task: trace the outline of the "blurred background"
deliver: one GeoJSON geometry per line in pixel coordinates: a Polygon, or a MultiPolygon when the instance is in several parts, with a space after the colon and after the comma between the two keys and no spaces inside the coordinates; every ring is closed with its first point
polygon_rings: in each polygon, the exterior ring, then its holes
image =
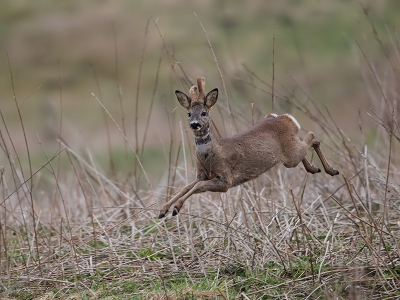
{"type": "MultiPolygon", "coordinates": [[[[220,97],[213,116],[217,124],[232,111],[236,124],[230,127],[220,123],[221,135],[228,136],[242,130],[271,112],[271,91],[273,63],[275,75],[276,113],[291,112],[302,124],[304,129],[320,133],[299,110],[280,98],[295,97],[313,109],[312,100],[325,113],[326,107],[338,126],[352,139],[359,140],[359,114],[360,110],[367,140],[373,138],[379,125],[367,115],[371,108],[379,113],[382,102],[381,89],[385,90],[393,103],[399,103],[399,75],[396,69],[400,61],[399,50],[400,1],[371,0],[349,1],[314,0],[258,1],[189,1],[177,0],[159,1],[73,0],[65,1],[43,0],[5,0],[1,2],[0,19],[0,107],[4,120],[0,122],[3,135],[10,147],[12,141],[23,164],[27,163],[26,147],[14,95],[21,113],[34,171],[47,162],[43,147],[50,157],[58,150],[58,135],[75,151],[87,157],[89,148],[95,161],[107,172],[132,174],[134,166],[134,155],[116,126],[92,94],[102,101],[141,158],[152,182],[157,183],[163,175],[168,164],[174,163],[182,146],[183,135],[188,157],[193,152],[191,135],[186,126],[186,111],[178,105],[174,93],[176,89],[187,91],[199,75],[207,79],[207,89],[220,88],[220,97]],[[226,89],[226,93],[206,36],[199,19],[203,25],[214,50],[226,89]],[[377,76],[382,85],[377,85],[377,76]]],[[[0,165],[8,165],[4,150],[0,156],[0,165]]]]}

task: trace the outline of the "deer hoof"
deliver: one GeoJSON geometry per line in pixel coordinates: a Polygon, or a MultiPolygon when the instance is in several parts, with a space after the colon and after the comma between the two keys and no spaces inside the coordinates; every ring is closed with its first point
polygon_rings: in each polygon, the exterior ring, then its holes
{"type": "Polygon", "coordinates": [[[319,169],[318,167],[317,173],[320,173],[321,171],[320,167],[319,169]]]}
{"type": "Polygon", "coordinates": [[[175,207],[172,213],[172,216],[176,216],[178,214],[179,210],[175,207]]]}
{"type": "Polygon", "coordinates": [[[161,213],[160,213],[158,217],[158,219],[161,219],[165,217],[165,214],[161,213]]]}
{"type": "Polygon", "coordinates": [[[339,175],[339,171],[333,169],[328,172],[327,173],[332,176],[339,175]]]}

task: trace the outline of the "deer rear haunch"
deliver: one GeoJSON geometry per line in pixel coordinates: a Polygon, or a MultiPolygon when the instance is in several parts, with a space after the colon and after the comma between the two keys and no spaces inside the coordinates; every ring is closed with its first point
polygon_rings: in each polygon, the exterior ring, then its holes
{"type": "Polygon", "coordinates": [[[248,130],[229,138],[221,138],[214,133],[214,129],[211,125],[210,109],[216,103],[218,96],[218,89],[213,89],[205,95],[205,78],[197,78],[197,84],[191,87],[188,95],[180,91],[175,92],[179,102],[188,112],[188,123],[194,135],[196,147],[196,161],[197,179],[183,188],[170,200],[164,204],[158,218],[163,218],[169,210],[172,205],[175,205],[172,213],[173,217],[179,212],[187,198],[194,194],[208,191],[213,192],[225,192],[230,188],[256,178],[271,168],[280,163],[289,168],[295,167],[302,161],[306,171],[313,174],[321,172],[319,168],[312,165],[306,158],[307,150],[312,147],[321,161],[326,173],[332,176],[340,174],[337,170],[333,169],[327,161],[321,149],[320,144],[312,132],[308,132],[302,141],[298,136],[300,126],[294,117],[288,114],[279,115],[271,114],[248,130]]]}

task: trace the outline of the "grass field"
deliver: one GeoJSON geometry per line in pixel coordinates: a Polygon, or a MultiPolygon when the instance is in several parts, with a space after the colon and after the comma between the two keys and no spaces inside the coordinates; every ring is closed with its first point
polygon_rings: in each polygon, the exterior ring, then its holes
{"type": "MultiPolygon", "coordinates": [[[[225,3],[182,5],[180,18],[166,18],[176,13],[181,1],[171,1],[168,6],[155,6],[104,0],[90,15],[95,1],[82,6],[75,1],[56,5],[40,0],[36,6],[18,1],[7,3],[8,14],[3,13],[0,42],[8,46],[1,76],[0,165],[0,299],[400,299],[400,133],[398,116],[399,100],[400,49],[395,17],[398,6],[393,0],[378,5],[370,0],[355,4],[304,1],[300,4],[267,6],[259,3],[242,8],[225,3]],[[178,106],[173,89],[187,90],[197,76],[206,76],[208,90],[218,86],[222,94],[211,114],[222,135],[227,136],[244,130],[271,112],[271,93],[275,94],[276,112],[291,112],[302,124],[301,137],[312,130],[320,140],[327,158],[340,175],[332,177],[324,173],[310,175],[301,165],[290,170],[278,165],[257,179],[223,193],[206,193],[190,197],[177,217],[157,218],[161,205],[177,191],[196,177],[193,137],[186,124],[185,110],[178,106]],[[72,14],[78,24],[88,22],[90,28],[101,28],[99,19],[116,20],[114,34],[95,36],[95,40],[107,39],[109,45],[85,43],[85,31],[79,36],[80,26],[56,21],[72,14]],[[13,33],[15,37],[39,33],[44,26],[47,31],[48,49],[39,56],[36,48],[24,47],[26,39],[8,39],[13,33]],[[155,19],[134,19],[139,26],[132,41],[124,28],[133,25],[125,20],[131,11],[135,16],[155,14],[155,19]],[[274,19],[274,26],[264,20],[266,16],[274,19]],[[78,26],[71,32],[62,26],[78,26]],[[48,54],[54,55],[47,61],[42,59],[48,54]],[[272,57],[273,34],[276,40],[272,57]],[[276,76],[272,88],[272,71],[276,76]]],[[[318,166],[319,162],[310,150],[309,159],[318,166]]]]}

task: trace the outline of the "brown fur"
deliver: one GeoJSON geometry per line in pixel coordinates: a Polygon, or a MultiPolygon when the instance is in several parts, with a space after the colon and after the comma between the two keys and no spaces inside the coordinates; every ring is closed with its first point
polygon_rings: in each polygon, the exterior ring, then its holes
{"type": "Polygon", "coordinates": [[[184,92],[176,91],[177,99],[183,107],[187,108],[189,117],[189,123],[194,133],[196,145],[196,157],[197,179],[185,187],[163,206],[160,212],[159,218],[163,218],[171,206],[175,203],[173,215],[176,215],[180,210],[185,200],[193,194],[207,191],[216,192],[225,192],[230,188],[256,178],[279,163],[283,163],[286,168],[296,167],[302,161],[307,172],[314,174],[321,171],[307,160],[306,155],[308,148],[313,147],[324,166],[325,172],[333,176],[340,173],[330,166],[322,152],[319,141],[315,138],[313,133],[309,131],[302,142],[298,136],[299,125],[293,117],[287,114],[279,115],[270,115],[246,131],[229,138],[220,138],[214,132],[209,114],[210,108],[216,103],[218,96],[218,90],[214,89],[205,96],[205,78],[197,78],[197,85],[191,88],[188,97],[184,92]]]}

